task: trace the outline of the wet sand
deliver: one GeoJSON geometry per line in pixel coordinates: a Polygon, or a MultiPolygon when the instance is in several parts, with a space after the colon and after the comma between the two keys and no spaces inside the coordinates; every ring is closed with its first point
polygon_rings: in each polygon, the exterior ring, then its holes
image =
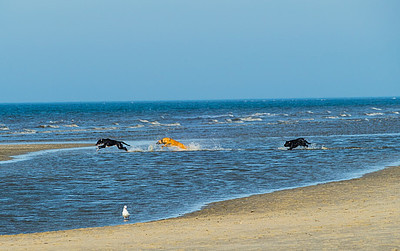
{"type": "Polygon", "coordinates": [[[13,155],[14,156],[24,154],[31,152],[39,151],[44,150],[58,149],[65,148],[73,148],[77,147],[94,146],[93,144],[83,144],[71,143],[67,143],[65,144],[27,144],[5,145],[0,145],[0,161],[9,160],[11,160],[13,155]]]}
{"type": "Polygon", "coordinates": [[[145,249],[200,250],[393,250],[400,250],[400,167],[391,167],[381,171],[366,175],[362,178],[276,192],[269,194],[257,195],[244,198],[214,203],[199,211],[177,218],[145,223],[129,224],[118,226],[38,233],[0,236],[0,250],[75,250],[79,249],[100,250],[141,250],[145,249]]]}

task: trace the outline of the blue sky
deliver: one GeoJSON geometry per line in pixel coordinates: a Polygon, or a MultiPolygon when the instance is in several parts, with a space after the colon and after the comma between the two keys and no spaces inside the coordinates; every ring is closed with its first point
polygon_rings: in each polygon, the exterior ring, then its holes
{"type": "Polygon", "coordinates": [[[282,0],[246,1],[226,0],[198,1],[176,0],[112,0],[25,1],[0,0],[0,102],[109,101],[232,99],[255,98],[308,98],[400,96],[400,1],[396,0],[282,0]]]}

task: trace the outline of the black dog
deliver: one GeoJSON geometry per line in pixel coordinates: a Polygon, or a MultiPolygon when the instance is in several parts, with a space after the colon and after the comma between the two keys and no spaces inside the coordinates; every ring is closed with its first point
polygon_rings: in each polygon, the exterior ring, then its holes
{"type": "Polygon", "coordinates": [[[286,142],[284,145],[285,147],[289,147],[288,151],[289,150],[293,150],[292,149],[297,147],[300,146],[308,147],[309,142],[308,142],[303,138],[298,138],[298,139],[287,141],[286,142]]]}
{"type": "Polygon", "coordinates": [[[122,149],[123,150],[128,151],[126,147],[123,146],[123,144],[130,146],[130,145],[124,142],[120,141],[113,140],[106,138],[108,139],[101,139],[97,141],[96,145],[98,148],[98,150],[102,148],[113,146],[115,146],[114,145],[118,147],[118,149],[122,149]]]}

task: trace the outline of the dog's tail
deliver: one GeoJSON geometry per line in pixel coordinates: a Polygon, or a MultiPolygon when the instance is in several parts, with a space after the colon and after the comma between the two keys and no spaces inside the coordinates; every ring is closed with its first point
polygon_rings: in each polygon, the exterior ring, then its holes
{"type": "Polygon", "coordinates": [[[120,142],[124,144],[126,144],[124,145],[130,146],[130,145],[122,141],[120,142]]]}

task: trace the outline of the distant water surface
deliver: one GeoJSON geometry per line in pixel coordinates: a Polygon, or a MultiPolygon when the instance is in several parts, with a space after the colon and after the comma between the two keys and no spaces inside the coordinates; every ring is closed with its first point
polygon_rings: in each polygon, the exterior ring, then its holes
{"type": "Polygon", "coordinates": [[[111,147],[97,152],[95,146],[77,149],[54,150],[25,155],[12,161],[0,162],[0,234],[11,234],[124,224],[121,214],[123,206],[127,205],[132,217],[128,223],[142,222],[177,216],[198,209],[210,202],[284,189],[358,177],[365,173],[381,169],[400,160],[400,100],[395,98],[371,98],[367,99],[257,100],[95,103],[13,104],[0,104],[0,142],[4,144],[27,143],[77,142],[94,143],[100,138],[110,138],[122,140],[131,145],[128,153],[111,147]],[[190,150],[163,149],[154,142],[163,137],[171,137],[187,145],[190,150]],[[312,144],[308,149],[299,148],[289,151],[283,146],[284,141],[304,136],[312,144]]]}

